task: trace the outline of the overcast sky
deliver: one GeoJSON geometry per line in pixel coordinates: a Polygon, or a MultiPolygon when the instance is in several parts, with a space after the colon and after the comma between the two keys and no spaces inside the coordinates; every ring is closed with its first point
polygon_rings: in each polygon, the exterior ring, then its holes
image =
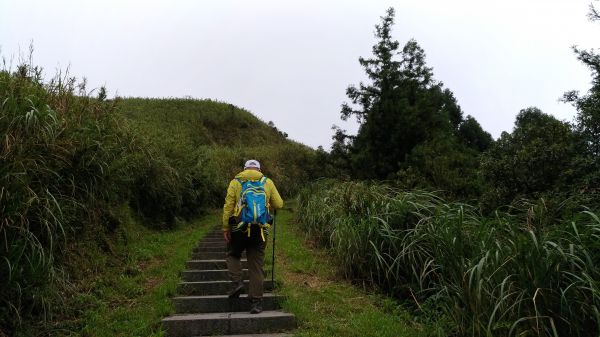
{"type": "Polygon", "coordinates": [[[340,105],[345,99],[346,86],[363,81],[365,76],[358,62],[358,56],[369,57],[374,41],[374,26],[390,5],[396,9],[396,24],[392,34],[402,45],[413,37],[426,50],[428,65],[434,68],[435,77],[453,91],[465,113],[475,116],[486,130],[496,137],[503,131],[512,131],[515,115],[523,108],[535,106],[564,120],[572,120],[575,109],[557,101],[565,91],[574,89],[585,91],[590,87],[590,72],[578,62],[570,47],[576,45],[586,48],[600,47],[600,23],[590,23],[586,17],[591,0],[514,0],[492,1],[481,0],[365,1],[263,1],[251,0],[179,1],[90,1],[0,0],[0,54],[9,61],[27,50],[31,40],[35,48],[34,64],[44,67],[48,75],[69,66],[72,76],[86,77],[92,87],[106,85],[111,95],[149,97],[183,97],[210,98],[228,102],[249,110],[265,121],[272,121],[294,139],[314,147],[322,145],[327,149],[331,142],[331,124],[337,124],[349,130],[356,130],[354,123],[340,122],[340,105]]]}

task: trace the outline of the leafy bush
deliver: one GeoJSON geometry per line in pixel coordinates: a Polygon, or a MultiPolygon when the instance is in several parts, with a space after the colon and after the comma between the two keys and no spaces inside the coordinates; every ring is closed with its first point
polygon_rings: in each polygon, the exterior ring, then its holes
{"type": "Polygon", "coordinates": [[[439,190],[443,190],[445,194],[451,197],[465,199],[478,197],[481,193],[483,182],[478,178],[479,160],[480,154],[475,150],[446,139],[436,138],[415,146],[402,169],[398,172],[396,181],[401,186],[407,188],[425,188],[439,190]]]}
{"type": "Polygon", "coordinates": [[[481,173],[490,186],[484,199],[495,206],[512,202],[514,198],[531,197],[538,197],[542,192],[561,191],[571,191],[578,188],[577,181],[583,170],[574,163],[578,155],[577,139],[570,125],[542,112],[536,108],[529,108],[521,111],[516,119],[514,131],[510,134],[504,132],[501,137],[482,158],[481,173]]]}

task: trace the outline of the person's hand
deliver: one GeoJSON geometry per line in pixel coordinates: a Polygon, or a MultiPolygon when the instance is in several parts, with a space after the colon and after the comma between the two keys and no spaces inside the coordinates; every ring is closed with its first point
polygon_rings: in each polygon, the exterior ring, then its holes
{"type": "Polygon", "coordinates": [[[229,231],[225,231],[223,232],[224,234],[224,238],[227,243],[230,243],[231,239],[231,232],[229,231]]]}

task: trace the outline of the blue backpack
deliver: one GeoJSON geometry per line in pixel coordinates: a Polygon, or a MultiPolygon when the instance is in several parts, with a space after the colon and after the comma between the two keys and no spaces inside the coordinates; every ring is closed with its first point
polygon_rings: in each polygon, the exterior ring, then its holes
{"type": "Polygon", "coordinates": [[[269,214],[267,206],[266,194],[264,186],[268,178],[264,177],[257,181],[244,181],[237,179],[243,187],[239,201],[239,205],[241,210],[240,217],[240,222],[246,224],[258,224],[265,225],[269,220],[269,214]]]}

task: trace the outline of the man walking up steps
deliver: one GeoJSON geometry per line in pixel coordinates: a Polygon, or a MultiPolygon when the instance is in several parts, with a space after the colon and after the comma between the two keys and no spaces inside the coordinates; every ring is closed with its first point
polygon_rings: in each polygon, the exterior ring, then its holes
{"type": "Polygon", "coordinates": [[[264,276],[263,266],[268,233],[272,219],[270,211],[283,207],[283,201],[272,180],[263,175],[260,164],[257,160],[248,160],[244,166],[244,170],[238,174],[231,181],[228,188],[223,210],[223,233],[228,246],[227,263],[229,273],[232,283],[232,287],[229,293],[229,297],[238,297],[243,292],[244,288],[242,277],[241,256],[245,249],[248,263],[249,285],[248,297],[251,302],[251,308],[250,313],[256,314],[262,312],[262,303],[264,276]]]}

